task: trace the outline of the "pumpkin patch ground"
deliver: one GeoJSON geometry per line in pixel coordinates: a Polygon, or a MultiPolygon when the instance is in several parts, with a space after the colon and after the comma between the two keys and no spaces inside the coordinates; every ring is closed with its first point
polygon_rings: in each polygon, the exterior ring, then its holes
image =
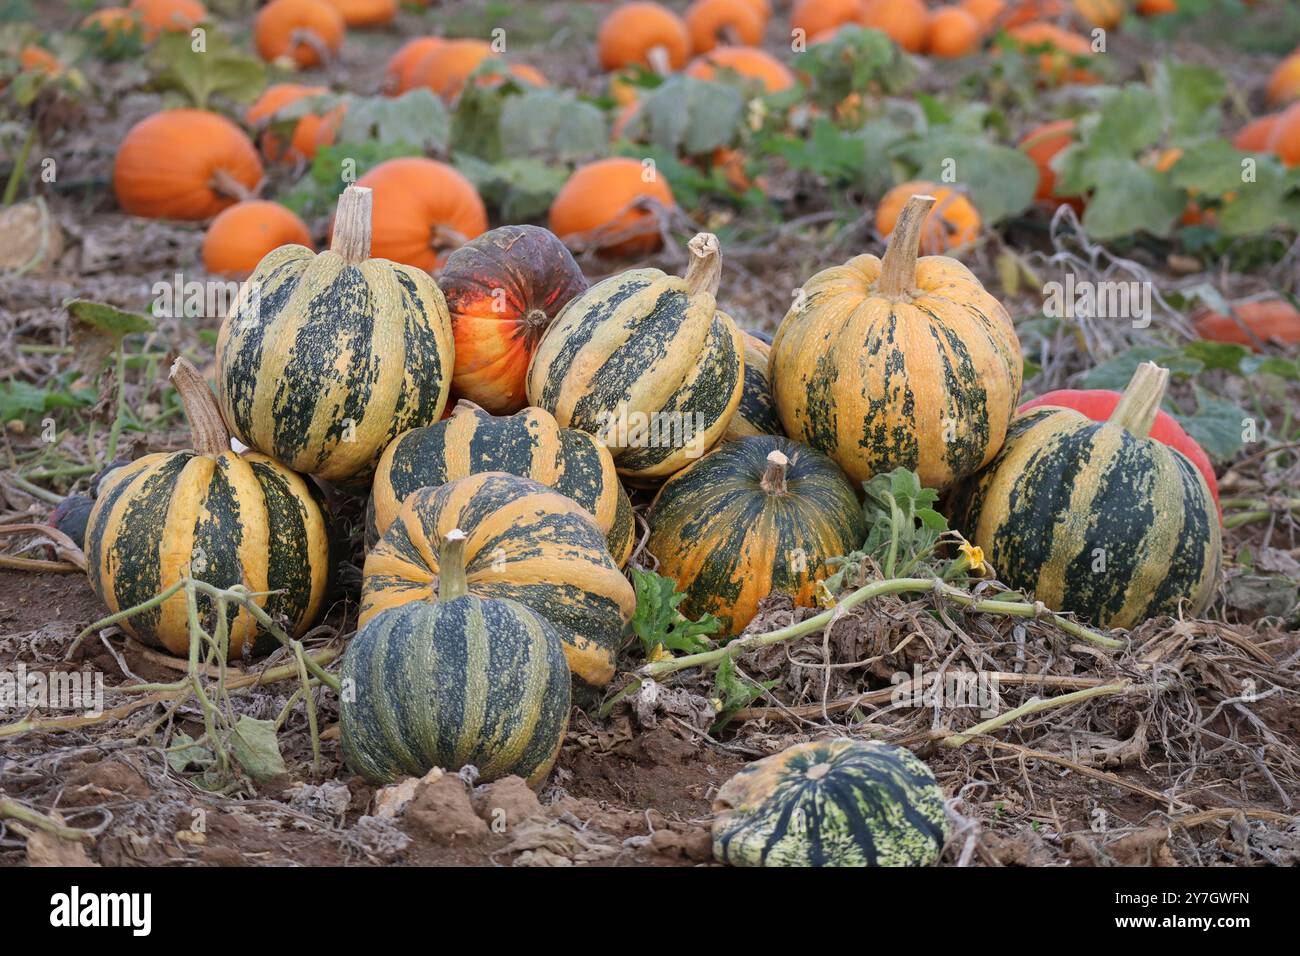
{"type": "Polygon", "coordinates": [[[1300,860],[1300,171],[1273,75],[1300,50],[1300,9],[1288,2],[689,2],[195,3],[159,0],[87,22],[87,4],[21,1],[0,28],[0,865],[715,866],[728,865],[1295,866],[1300,860]],[[270,39],[271,13],[297,7],[302,24],[270,39]],[[429,766],[444,753],[477,753],[484,767],[429,766]],[[255,122],[277,83],[300,92],[255,122]],[[619,172],[612,193],[591,170],[619,172]]]}

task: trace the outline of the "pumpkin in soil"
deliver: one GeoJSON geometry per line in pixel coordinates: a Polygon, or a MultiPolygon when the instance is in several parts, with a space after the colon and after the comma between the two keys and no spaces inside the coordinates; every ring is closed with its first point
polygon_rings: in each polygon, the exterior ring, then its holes
{"type": "Polygon", "coordinates": [[[1268,150],[1270,140],[1280,114],[1271,114],[1251,120],[1234,135],[1232,142],[1234,148],[1246,152],[1264,152],[1268,150]]]}
{"type": "Polygon", "coordinates": [[[1124,0],[1072,0],[1075,10],[1080,18],[1089,26],[1110,30],[1118,28],[1122,22],[1125,14],[1125,7],[1124,0]]]}
{"type": "Polygon", "coordinates": [[[1281,62],[1270,77],[1267,89],[1267,96],[1270,104],[1280,106],[1300,98],[1300,53],[1293,53],[1281,62]]]}
{"type": "Polygon", "coordinates": [[[434,766],[453,771],[473,765],[482,783],[515,773],[536,789],[543,784],[557,756],[569,720],[571,681],[558,634],[544,619],[515,601],[480,597],[470,592],[464,562],[465,534],[455,528],[437,545],[444,561],[437,600],[415,600],[376,617],[358,630],[350,641],[341,666],[341,678],[354,692],[340,697],[341,750],[346,765],[375,786],[427,774],[434,766]]]}
{"type": "Polygon", "coordinates": [[[712,833],[715,860],[737,866],[834,867],[891,866],[929,866],[936,862],[949,835],[944,793],[927,765],[905,748],[883,742],[838,738],[801,743],[749,764],[722,786],[714,799],[712,833]]]}
{"type": "MultiPolygon", "coordinates": [[[[1049,392],[1022,404],[1017,410],[1018,416],[1040,406],[1053,406],[1075,410],[1098,422],[1105,422],[1112,415],[1122,398],[1120,393],[1108,390],[1079,390],[1066,389],[1049,392]]],[[[1219,500],[1218,487],[1213,465],[1208,455],[1171,415],[1163,410],[1158,410],[1148,436],[1181,452],[1194,464],[1203,477],[1217,508],[1219,500]]]]}
{"type": "Polygon", "coordinates": [[[458,171],[445,163],[421,157],[402,157],[381,163],[359,180],[358,184],[374,191],[374,225],[372,247],[373,255],[417,267],[430,273],[439,269],[450,252],[485,232],[488,226],[486,209],[475,187],[458,171]]]}
{"type": "Polygon", "coordinates": [[[290,58],[299,68],[309,68],[318,65],[339,52],[347,27],[340,13],[326,0],[274,0],[259,11],[255,19],[253,29],[257,52],[264,60],[275,61],[283,57],[290,58]]]}
{"type": "Polygon", "coordinates": [[[768,371],[770,356],[770,343],[742,329],[744,368],[743,390],[740,403],[731,419],[724,437],[727,442],[754,435],[783,435],[782,428],[772,395],[768,371]]]}
{"type": "Polygon", "coordinates": [[[771,18],[772,12],[769,0],[744,0],[745,3],[758,15],[764,28],[771,18]]]}
{"type": "Polygon", "coordinates": [[[551,415],[541,408],[527,408],[511,416],[497,417],[462,399],[448,417],[434,424],[403,433],[388,446],[378,464],[366,512],[365,547],[372,548],[387,531],[405,500],[424,486],[436,487],[481,472],[505,472],[540,482],[569,497],[585,509],[607,540],[609,550],[620,567],[629,559],[635,540],[635,523],[629,498],[620,484],[609,451],[591,435],[574,429],[561,428],[551,415]]]}
{"type": "Polygon", "coordinates": [[[912,197],[923,194],[935,197],[936,201],[924,224],[919,249],[923,255],[936,255],[968,245],[978,239],[982,223],[978,211],[966,196],[953,188],[926,181],[912,181],[892,188],[881,200],[877,208],[875,220],[877,231],[886,238],[892,235],[900,215],[912,197]]]}
{"type": "Polygon", "coordinates": [[[862,11],[857,21],[862,25],[883,32],[902,48],[913,53],[919,53],[925,45],[930,16],[928,9],[922,0],[863,0],[862,11]]]}
{"type": "Polygon", "coordinates": [[[1014,0],[1000,18],[1000,26],[1007,30],[1037,21],[1060,21],[1070,16],[1069,0],[1014,0]]]}
{"type": "Polygon", "coordinates": [[[793,86],[796,81],[794,74],[781,62],[763,50],[753,47],[726,46],[717,48],[692,62],[686,73],[693,78],[709,81],[726,82],[728,73],[733,72],[746,81],[757,81],[766,93],[780,92],[793,86]]]}
{"type": "Polygon", "coordinates": [[[673,210],[675,202],[666,178],[631,157],[612,157],[579,166],[558,193],[549,210],[549,228],[572,248],[582,250],[593,248],[608,256],[627,257],[651,253],[661,247],[660,210],[673,210]]]}
{"type": "Polygon", "coordinates": [[[621,5],[609,13],[601,23],[597,37],[598,56],[603,70],[612,71],[635,65],[646,67],[662,75],[685,66],[691,51],[691,36],[686,24],[676,14],[657,3],[635,2],[621,5]]]}
{"type": "Polygon", "coordinates": [[[263,200],[250,200],[227,208],[214,218],[205,235],[202,250],[204,265],[209,273],[242,279],[251,274],[263,257],[282,245],[294,244],[311,247],[311,234],[300,218],[280,204],[263,200]]]}
{"type": "Polygon", "coordinates": [[[1144,16],[1155,16],[1176,13],[1178,9],[1177,0],[1137,0],[1137,12],[1144,16]]]}
{"type": "Polygon", "coordinates": [[[934,9],[929,16],[925,42],[926,53],[943,58],[959,58],[978,51],[982,34],[980,23],[969,13],[957,6],[941,6],[934,9]]]}
{"type": "Polygon", "coordinates": [[[1280,113],[1269,137],[1267,149],[1276,154],[1288,167],[1300,165],[1300,103],[1296,103],[1280,113]]]}
{"type": "Polygon", "coordinates": [[[1082,58],[1091,58],[1093,52],[1089,40],[1079,34],[1050,23],[1036,21],[1006,30],[1007,34],[1016,45],[1026,52],[1038,51],[1037,67],[1040,80],[1049,85],[1078,84],[1094,84],[1098,78],[1085,67],[1075,63],[1082,58]]]}
{"type": "Polygon", "coordinates": [[[900,465],[917,471],[923,485],[941,490],[985,465],[1000,448],[1020,394],[1023,356],[1007,311],[962,263],[944,256],[917,258],[922,223],[934,199],[917,195],[907,202],[883,259],[867,254],[821,272],[802,284],[802,295],[781,323],[772,345],[770,371],[774,397],[786,434],[831,456],[856,484],[900,465]]]}
{"type": "Polygon", "coordinates": [[[990,33],[997,24],[1006,7],[1006,0],[961,0],[960,7],[976,19],[983,33],[990,33]]]}
{"type": "Polygon", "coordinates": [[[113,168],[113,187],[120,207],[129,214],[151,218],[198,220],[209,218],[235,202],[249,197],[262,179],[263,171],[256,149],[245,134],[233,122],[215,113],[196,109],[177,109],[153,113],[131,128],[118,149],[113,168]]]}
{"type": "Polygon", "coordinates": [[[1131,628],[1159,614],[1199,614],[1207,607],[1215,589],[1221,558],[1220,525],[1212,495],[1201,472],[1185,455],[1150,437],[1150,430],[1167,385],[1168,371],[1146,362],[1139,367],[1111,417],[1102,423],[1071,409],[1043,406],[1016,417],[998,457],[959,491],[953,502],[954,525],[981,549],[1002,580],[1013,588],[1030,591],[1050,609],[1077,613],[1104,628],[1131,628]]]}
{"type": "Polygon", "coordinates": [[[720,45],[756,45],[762,42],[765,21],[748,0],[695,0],[685,11],[684,20],[690,34],[693,51],[698,54],[707,52],[720,45]]]}
{"type": "Polygon", "coordinates": [[[448,41],[444,38],[439,36],[422,36],[408,40],[394,53],[385,66],[383,89],[387,95],[399,95],[415,87],[416,69],[424,59],[448,41]]]}
{"type": "Polygon", "coordinates": [[[410,72],[410,87],[427,87],[447,102],[454,100],[460,93],[470,75],[486,60],[496,56],[490,45],[481,41],[470,39],[446,40],[421,58],[410,72]]]}
{"type": "Polygon", "coordinates": [[[858,22],[862,9],[861,0],[797,0],[790,14],[791,29],[802,30],[806,38],[811,38],[844,25],[858,22]]]}
{"type": "Polygon", "coordinates": [[[348,27],[364,27],[379,26],[389,23],[397,16],[398,0],[324,0],[338,10],[348,27]]]}
{"type": "Polygon", "coordinates": [[[1291,303],[1281,299],[1238,303],[1232,308],[1237,319],[1208,309],[1194,317],[1194,326],[1199,336],[1207,340],[1245,345],[1257,352],[1261,351],[1260,343],[1279,343],[1289,346],[1300,345],[1300,312],[1291,303]]]}
{"type": "Polygon", "coordinates": [[[208,19],[208,12],[204,5],[196,0],[132,0],[128,8],[135,16],[141,25],[146,41],[152,41],[164,32],[188,32],[195,26],[208,19]]]}
{"type": "MultiPolygon", "coordinates": [[[[113,613],[141,604],[187,576],[223,589],[241,585],[254,592],[279,592],[256,600],[273,619],[279,619],[291,636],[300,636],[317,620],[325,598],[330,567],[328,537],[318,493],[308,481],[261,454],[232,452],[229,436],[203,376],[183,357],[173,366],[171,378],[180,393],[193,431],[194,450],[146,455],[116,469],[101,481],[86,533],[87,572],[92,589],[113,613]]],[[[191,651],[186,595],[183,589],[159,605],[120,622],[130,635],[183,657],[191,651]]],[[[229,604],[226,609],[230,658],[237,659],[248,644],[258,654],[280,646],[244,607],[229,604]]],[[[216,611],[212,599],[200,592],[195,595],[200,622],[216,611]]]]}
{"type": "Polygon", "coordinates": [[[838,466],[823,454],[779,436],[755,435],[727,442],[671,477],[657,494],[648,516],[651,532],[646,548],[659,560],[659,573],[674,580],[686,597],[681,610],[692,619],[707,613],[719,617],[725,636],[741,633],[752,619],[761,600],[770,593],[789,593],[800,606],[813,606],[817,583],[831,572],[826,559],[846,555],[860,548],[868,530],[854,489],[838,466]]]}
{"type": "Polygon", "coordinates": [[[334,483],[357,485],[367,481],[384,447],[402,431],[437,421],[445,406],[455,354],[444,296],[425,271],[370,256],[371,190],[349,185],[340,198],[331,248],[318,254],[303,246],[283,246],[266,256],[243,287],[222,326],[217,344],[218,394],[226,419],[242,442],[297,470],[334,483]]]}
{"type": "Polygon", "coordinates": [[[320,146],[333,142],[345,108],[341,104],[324,116],[312,114],[303,116],[295,123],[288,147],[269,128],[276,114],[290,104],[306,97],[319,96],[328,92],[325,87],[288,83],[270,85],[245,113],[245,123],[254,130],[262,130],[259,140],[263,153],[269,161],[295,162],[313,158],[320,146]]]}
{"type": "Polygon", "coordinates": [[[559,311],[589,285],[568,249],[553,233],[536,225],[504,226],[490,231],[452,252],[438,280],[450,309],[456,344],[456,362],[452,382],[453,392],[497,415],[519,411],[526,403],[525,381],[527,368],[538,342],[559,311]]]}
{"type": "Polygon", "coordinates": [[[385,610],[432,596],[439,575],[441,542],[454,526],[466,532],[465,569],[470,593],[482,598],[518,600],[557,629],[572,673],[591,685],[602,686],[613,676],[615,655],[636,605],[635,593],[606,548],[605,539],[586,510],[568,497],[534,480],[500,472],[486,472],[415,492],[401,506],[391,526],[365,560],[359,623],[363,625],[385,610]]]}
{"type": "Polygon", "coordinates": [[[1080,211],[1084,205],[1080,197],[1063,197],[1056,194],[1057,174],[1051,162],[1074,142],[1075,120],[1067,119],[1043,124],[1025,135],[1019,143],[1019,149],[1027,154],[1038,169],[1038,183],[1035,193],[1035,199],[1055,207],[1065,203],[1080,211]]]}
{"type": "Polygon", "coordinates": [[[620,475],[641,483],[655,483],[681,469],[721,439],[741,399],[743,388],[743,341],[734,322],[715,307],[721,268],[721,254],[716,236],[700,233],[688,245],[690,263],[684,279],[652,268],[635,269],[605,279],[571,302],[550,327],[534,355],[526,380],[529,403],[549,410],[560,424],[598,435],[611,452],[620,475]]]}
{"type": "Polygon", "coordinates": [[[18,59],[19,67],[22,72],[41,72],[56,76],[62,72],[62,66],[57,58],[53,54],[41,47],[33,44],[25,45],[20,51],[18,59]]]}

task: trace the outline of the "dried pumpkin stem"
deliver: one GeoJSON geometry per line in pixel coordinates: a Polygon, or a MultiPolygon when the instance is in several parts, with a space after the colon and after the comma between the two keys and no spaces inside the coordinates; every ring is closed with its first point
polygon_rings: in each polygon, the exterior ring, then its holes
{"type": "Polygon", "coordinates": [[[661,44],[651,47],[646,53],[646,58],[652,70],[659,76],[668,76],[672,71],[670,54],[667,48],[661,44]]]}
{"type": "Polygon", "coordinates": [[[716,299],[721,277],[721,257],[720,244],[716,235],[709,233],[698,233],[688,244],[688,250],[691,258],[685,276],[688,297],[692,297],[705,292],[716,299]]]}
{"type": "Polygon", "coordinates": [[[190,361],[182,356],[177,358],[170,371],[169,379],[179,394],[191,427],[192,441],[195,451],[203,455],[215,456],[231,450],[230,433],[205,379],[190,361]]]}
{"type": "Polygon", "coordinates": [[[453,529],[444,537],[439,556],[439,568],[438,601],[443,602],[450,601],[469,593],[465,572],[465,551],[466,533],[459,529],[453,529]]]}
{"type": "Polygon", "coordinates": [[[240,202],[247,201],[253,197],[253,192],[225,169],[216,169],[212,174],[210,180],[210,186],[216,192],[240,202]]]}
{"type": "Polygon", "coordinates": [[[331,249],[350,265],[357,265],[370,258],[372,227],[373,196],[370,188],[350,184],[340,196],[337,206],[331,249]]]}
{"type": "Polygon", "coordinates": [[[1169,370],[1150,362],[1144,362],[1138,366],[1115,409],[1109,419],[1109,423],[1118,424],[1138,438],[1148,437],[1163,399],[1170,375],[1169,370]]]}
{"type": "Polygon", "coordinates": [[[774,450],[767,455],[768,464],[760,483],[763,491],[770,495],[777,496],[783,496],[787,494],[786,480],[788,461],[787,456],[778,450],[774,450]]]}
{"type": "Polygon", "coordinates": [[[882,260],[882,265],[878,288],[881,295],[889,297],[901,297],[910,294],[916,287],[916,266],[923,230],[931,208],[936,202],[936,198],[928,195],[915,195],[910,197],[899,216],[882,260]]]}

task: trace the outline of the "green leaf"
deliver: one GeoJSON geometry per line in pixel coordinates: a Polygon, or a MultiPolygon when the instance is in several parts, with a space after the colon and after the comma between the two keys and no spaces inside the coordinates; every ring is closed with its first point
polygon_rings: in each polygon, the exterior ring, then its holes
{"type": "Polygon", "coordinates": [[[1163,119],[1158,98],[1151,88],[1138,84],[1129,84],[1113,93],[1103,105],[1098,122],[1088,139],[1089,149],[1094,152],[1129,157],[1156,143],[1163,133],[1163,119]]]}
{"type": "Polygon", "coordinates": [[[128,335],[152,332],[155,328],[153,321],[142,314],[117,308],[107,304],[85,299],[73,299],[64,304],[74,321],[118,340],[128,335]]]}
{"type": "Polygon", "coordinates": [[[1122,392],[1129,383],[1139,364],[1150,361],[1169,369],[1172,375],[1183,378],[1196,375],[1205,369],[1204,364],[1193,356],[1178,351],[1160,347],[1143,345],[1133,347],[1111,359],[1096,366],[1082,376],[1079,387],[1085,389],[1105,389],[1122,392]]]}
{"type": "Polygon", "coordinates": [[[1251,354],[1250,350],[1238,344],[1217,342],[1206,340],[1195,340],[1183,345],[1183,354],[1199,362],[1207,369],[1224,369],[1240,373],[1243,360],[1251,354]]]}
{"type": "Polygon", "coordinates": [[[541,160],[527,157],[501,161],[492,165],[472,156],[456,154],[452,162],[475,186],[488,204],[498,209],[503,220],[512,222],[536,219],[544,214],[568,177],[569,171],[565,166],[550,166],[541,160]]]}
{"type": "Polygon", "coordinates": [[[943,173],[950,168],[954,171],[957,184],[965,186],[984,220],[989,223],[999,222],[1024,210],[1032,204],[1037,182],[1036,168],[1032,160],[1022,151],[994,143],[985,138],[965,132],[939,128],[901,151],[918,166],[920,178],[943,181],[943,173]]]}
{"type": "MultiPolygon", "coordinates": [[[[941,535],[948,531],[947,521],[933,506],[937,503],[939,495],[935,489],[922,486],[917,473],[901,467],[890,472],[876,475],[863,484],[866,497],[864,512],[869,532],[862,551],[876,560],[887,577],[904,576],[931,557],[941,535]]],[[[853,561],[851,555],[842,571],[852,570],[853,561]]],[[[837,585],[844,579],[842,574],[836,580],[837,585]]]]}
{"type": "Polygon", "coordinates": [[[646,95],[627,129],[633,138],[643,139],[660,148],[691,156],[708,154],[735,141],[743,116],[746,101],[738,88],[720,83],[700,80],[684,75],[677,74],[646,95]]]}
{"type": "Polygon", "coordinates": [[[721,622],[715,616],[707,614],[695,621],[690,621],[677,608],[687,595],[677,592],[674,581],[652,572],[632,568],[632,578],[636,595],[636,611],[629,626],[641,642],[644,653],[648,657],[662,649],[692,653],[708,650],[710,644],[704,639],[719,630],[721,622]]]}
{"type": "Polygon", "coordinates": [[[268,77],[267,67],[262,61],[239,52],[224,32],[208,24],[205,29],[205,49],[201,52],[193,49],[193,39],[188,31],[163,33],[155,42],[147,61],[153,75],[153,85],[158,89],[180,91],[196,108],[208,108],[213,96],[221,94],[239,103],[251,102],[266,88],[268,77]]]}
{"type": "Polygon", "coordinates": [[[736,674],[734,659],[727,656],[716,670],[713,698],[719,704],[719,717],[712,726],[711,732],[715,733],[725,727],[738,711],[748,706],[778,683],[775,679],[759,683],[743,678],[736,674]]]}
{"type": "MultiPolygon", "coordinates": [[[[427,152],[445,153],[451,137],[451,117],[441,99],[427,88],[416,88],[398,97],[343,97],[346,108],[337,137],[337,142],[372,143],[383,145],[406,144],[427,152]]],[[[310,98],[326,100],[314,106],[301,100],[289,105],[284,112],[290,116],[295,107],[308,112],[321,112],[330,105],[328,98],[310,98]]]]}
{"type": "Polygon", "coordinates": [[[1160,236],[1168,235],[1184,210],[1186,202],[1184,193],[1170,184],[1165,177],[1133,160],[1115,157],[1101,161],[1092,168],[1096,187],[1083,216],[1083,225],[1089,236],[1104,241],[1144,231],[1160,236]]]}
{"type": "Polygon", "coordinates": [[[1255,182],[1237,182],[1232,200],[1224,202],[1217,212],[1218,227],[1225,236],[1244,236],[1264,232],[1287,223],[1287,211],[1283,203],[1286,186],[1286,174],[1275,157],[1263,157],[1256,160],[1255,182]]]}
{"type": "Polygon", "coordinates": [[[1227,85],[1222,75],[1211,67],[1183,62],[1164,61],[1157,66],[1153,86],[1161,101],[1160,115],[1167,118],[1173,132],[1178,135],[1212,132],[1219,128],[1220,119],[1218,107],[1227,95],[1227,85]]]}
{"type": "Polygon", "coordinates": [[[182,732],[175,735],[173,744],[167,750],[165,756],[166,761],[173,771],[180,773],[185,771],[190,767],[206,768],[214,762],[214,756],[208,748],[196,743],[194,738],[182,732]]]}
{"type": "Polygon", "coordinates": [[[528,157],[544,158],[554,162],[581,161],[604,153],[608,143],[608,132],[604,116],[595,106],[579,101],[569,93],[548,89],[531,91],[509,98],[503,103],[499,123],[499,135],[502,153],[512,161],[528,157]]]}
{"type": "Polygon", "coordinates": [[[259,782],[288,772],[279,748],[274,721],[255,719],[245,714],[238,718],[230,738],[231,753],[236,761],[253,780],[259,782]]]}
{"type": "Polygon", "coordinates": [[[1234,148],[1225,140],[1216,137],[1185,146],[1181,155],[1169,171],[1171,183],[1180,188],[1201,195],[1219,197],[1227,193],[1240,191],[1243,187],[1241,162],[1245,155],[1234,148]]]}
{"type": "Polygon", "coordinates": [[[1223,463],[1235,457],[1244,446],[1243,437],[1243,420],[1252,416],[1235,404],[1212,396],[1198,385],[1194,388],[1198,407],[1193,415],[1174,415],[1186,431],[1216,462],[1223,463]]]}

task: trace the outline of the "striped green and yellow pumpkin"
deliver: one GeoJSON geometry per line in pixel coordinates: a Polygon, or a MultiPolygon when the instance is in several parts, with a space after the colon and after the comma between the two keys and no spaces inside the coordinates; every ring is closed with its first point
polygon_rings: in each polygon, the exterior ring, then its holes
{"type": "Polygon", "coordinates": [[[365,624],[386,609],[431,597],[436,590],[440,564],[440,543],[453,527],[466,532],[465,573],[471,593],[483,598],[517,600],[546,619],[558,632],[573,673],[591,685],[603,685],[614,675],[614,660],[624,628],[635,609],[635,593],[607,550],[605,540],[586,510],[569,498],[534,480],[500,472],[483,472],[434,488],[424,488],[409,496],[364,564],[360,624],[365,624]]]}
{"type": "Polygon", "coordinates": [[[442,292],[423,270],[369,256],[371,190],[350,185],[340,198],[331,250],[316,254],[304,246],[284,245],[265,256],[244,286],[222,327],[217,346],[218,393],[226,418],[241,441],[298,471],[346,486],[365,485],[386,445],[400,432],[439,420],[446,402],[455,358],[450,317],[442,292]]]}
{"type": "MultiPolygon", "coordinates": [[[[103,479],[87,527],[85,549],[90,586],[113,613],[144,603],[185,576],[224,588],[241,585],[254,592],[280,592],[258,600],[268,613],[287,622],[286,631],[295,637],[308,629],[320,614],[326,595],[330,569],[328,533],[317,490],[303,478],[260,453],[236,454],[206,382],[188,360],[178,359],[171,377],[182,397],[193,430],[194,450],[148,455],[116,469],[103,479]]],[[[183,590],[153,608],[119,622],[133,636],[178,655],[188,655],[190,646],[186,596],[183,590]]],[[[247,648],[261,654],[279,645],[261,630],[248,610],[231,604],[227,609],[230,657],[239,657],[247,648]]],[[[206,621],[213,608],[208,596],[197,594],[199,618],[206,621]]]]}
{"type": "Polygon", "coordinates": [[[610,551],[620,567],[629,559],[635,542],[635,523],[630,500],[621,485],[608,450],[589,433],[560,427],[547,410],[530,407],[510,416],[494,416],[466,400],[460,400],[448,419],[403,433],[387,447],[377,466],[367,511],[366,545],[372,548],[391,523],[404,500],[424,486],[436,486],[480,472],[499,471],[534,479],[575,500],[590,513],[598,526],[606,535],[610,551]]]}
{"type": "Polygon", "coordinates": [[[769,371],[775,403],[787,435],[826,453],[840,464],[855,484],[902,465],[917,472],[924,486],[943,489],[989,462],[1000,448],[1020,394],[1022,367],[1020,345],[1008,313],[963,264],[946,256],[917,257],[922,228],[933,197],[913,196],[901,214],[883,259],[865,254],[810,278],[775,335],[769,371]]]}
{"type": "Polygon", "coordinates": [[[747,765],[720,789],[714,800],[713,846],[716,860],[738,866],[829,867],[896,866],[928,866],[937,861],[949,833],[942,790],[927,765],[905,748],[879,742],[840,738],[802,743],[747,765]]]}
{"type": "Polygon", "coordinates": [[[610,450],[620,475],[645,483],[657,482],[679,470],[721,439],[741,399],[744,377],[742,336],[733,321],[715,308],[722,260],[716,237],[701,233],[690,242],[691,263],[684,279],[653,269],[630,270],[602,281],[570,302],[545,334],[530,364],[527,381],[529,403],[549,410],[561,424],[599,436],[610,450]]]}
{"type": "Polygon", "coordinates": [[[453,528],[438,546],[444,560],[437,600],[416,600],[385,611],[363,625],[348,645],[341,668],[340,722],[343,757],[349,767],[373,784],[389,783],[407,776],[421,777],[436,766],[453,772],[473,764],[482,783],[515,773],[539,789],[555,760],[569,720],[571,681],[560,639],[546,620],[514,600],[482,598],[469,592],[464,565],[465,534],[453,528]]]}
{"type": "Polygon", "coordinates": [[[1075,612],[1104,627],[1129,628],[1159,614],[1200,613],[1212,598],[1221,562],[1221,533],[1215,502],[1200,471],[1184,454],[1148,436],[1167,384],[1168,371],[1147,362],[1140,366],[1108,421],[1098,422],[1073,409],[1041,405],[1017,416],[999,456],[954,495],[953,524],[982,550],[1003,581],[1014,588],[1029,590],[1051,609],[1075,612]]]}
{"type": "Polygon", "coordinates": [[[724,439],[730,442],[746,436],[763,434],[778,435],[784,434],[772,395],[768,371],[771,345],[747,331],[742,330],[744,365],[744,377],[741,401],[727,428],[724,439]]]}
{"type": "Polygon", "coordinates": [[[727,634],[739,634],[754,616],[760,599],[775,591],[791,594],[800,605],[812,606],[817,582],[830,572],[826,559],[848,554],[861,546],[867,533],[862,508],[844,473],[827,456],[779,436],[750,436],[724,444],[673,477],[661,488],[649,512],[651,534],[646,547],[660,562],[659,572],[677,582],[678,589],[687,595],[681,608],[692,619],[708,612],[720,618],[727,634]]]}

